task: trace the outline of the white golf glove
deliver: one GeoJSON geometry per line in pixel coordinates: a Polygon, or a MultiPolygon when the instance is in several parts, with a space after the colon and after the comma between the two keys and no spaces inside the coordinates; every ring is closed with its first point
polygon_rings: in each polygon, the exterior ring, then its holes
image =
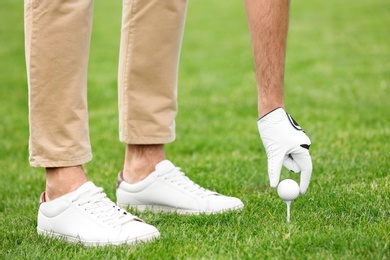
{"type": "Polygon", "coordinates": [[[296,173],[301,172],[300,181],[300,193],[305,194],[310,182],[312,171],[312,162],[309,152],[310,140],[305,133],[289,114],[285,112],[283,108],[279,108],[272,111],[261,118],[257,122],[259,133],[266,151],[268,162],[268,173],[270,181],[270,186],[274,188],[278,187],[282,165],[296,173]]]}

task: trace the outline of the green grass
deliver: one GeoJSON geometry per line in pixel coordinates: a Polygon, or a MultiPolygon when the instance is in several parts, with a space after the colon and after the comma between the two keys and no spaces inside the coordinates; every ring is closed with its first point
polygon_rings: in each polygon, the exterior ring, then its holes
{"type": "MultiPolygon", "coordinates": [[[[292,223],[285,223],[285,203],[278,198],[275,190],[269,188],[266,170],[266,157],[256,129],[256,94],[249,38],[242,1],[190,1],[180,69],[179,108],[176,142],[167,146],[167,155],[193,179],[200,184],[214,190],[241,198],[245,204],[243,212],[211,216],[179,216],[175,214],[138,214],[146,221],[158,227],[162,235],[158,241],[133,247],[122,246],[116,247],[90,248],[42,238],[36,234],[36,219],[39,193],[44,189],[44,170],[30,168],[28,164],[28,105],[23,42],[23,1],[2,0],[0,4],[0,105],[0,259],[170,259],[175,258],[252,259],[390,259],[390,113],[390,4],[387,0],[325,1],[292,1],[291,18],[288,46],[285,89],[287,109],[303,127],[312,139],[313,177],[308,193],[292,203],[292,223]]],[[[89,74],[89,95],[91,139],[94,150],[94,160],[85,166],[90,179],[104,188],[110,198],[115,199],[115,175],[122,165],[124,146],[118,142],[117,97],[116,83],[121,5],[120,1],[96,1],[93,38],[89,74]]],[[[283,169],[282,178],[299,178],[283,169]]]]}

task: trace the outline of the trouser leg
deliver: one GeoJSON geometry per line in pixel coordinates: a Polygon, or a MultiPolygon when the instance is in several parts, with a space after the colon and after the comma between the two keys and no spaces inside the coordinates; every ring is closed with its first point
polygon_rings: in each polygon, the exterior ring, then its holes
{"type": "Polygon", "coordinates": [[[175,117],[177,113],[177,85],[179,57],[185,20],[187,0],[123,0],[123,9],[118,81],[119,85],[120,140],[128,144],[158,144],[172,142],[175,138],[175,117]]]}
{"type": "Polygon", "coordinates": [[[87,72],[92,21],[93,5],[93,0],[25,0],[25,45],[29,92],[29,106],[30,138],[29,142],[30,164],[35,167],[60,167],[78,165],[88,162],[92,158],[88,130],[87,92],[87,72]]]}

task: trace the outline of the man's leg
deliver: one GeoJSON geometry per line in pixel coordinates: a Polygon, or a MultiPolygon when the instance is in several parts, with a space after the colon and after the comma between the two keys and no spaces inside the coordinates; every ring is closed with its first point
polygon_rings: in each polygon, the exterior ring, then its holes
{"type": "Polygon", "coordinates": [[[93,1],[65,1],[61,0],[43,1],[25,0],[25,23],[26,57],[29,88],[30,150],[30,162],[33,167],[46,167],[46,197],[49,201],[76,189],[87,181],[81,165],[92,159],[88,129],[87,94],[87,71],[92,23],[93,1]]]}
{"type": "Polygon", "coordinates": [[[205,189],[194,183],[169,161],[165,160],[164,144],[173,141],[175,137],[175,126],[174,121],[177,109],[176,95],[177,91],[178,63],[185,19],[187,0],[147,1],[129,1],[125,0],[123,17],[119,77],[120,140],[126,143],[126,152],[123,172],[118,177],[117,201],[119,205],[136,207],[140,210],[149,209],[160,211],[177,211],[181,213],[215,213],[228,210],[240,209],[244,206],[239,199],[225,196],[205,189]]]}
{"type": "Polygon", "coordinates": [[[153,171],[156,164],[165,159],[163,144],[171,142],[175,139],[175,117],[177,113],[177,79],[179,58],[186,13],[187,0],[149,1],[137,1],[123,0],[123,8],[122,29],[119,68],[119,101],[120,123],[120,141],[127,143],[123,175],[126,181],[135,182],[144,178],[153,171]]]}
{"type": "Polygon", "coordinates": [[[26,59],[29,88],[30,144],[30,162],[33,167],[46,167],[46,192],[42,194],[39,205],[37,230],[39,234],[58,237],[73,242],[80,241],[88,245],[134,243],[138,241],[145,241],[160,236],[155,227],[148,225],[117,206],[107,198],[102,189],[87,180],[81,165],[92,159],[88,129],[87,94],[86,87],[89,50],[92,22],[93,0],[63,0],[25,0],[26,59]]]}

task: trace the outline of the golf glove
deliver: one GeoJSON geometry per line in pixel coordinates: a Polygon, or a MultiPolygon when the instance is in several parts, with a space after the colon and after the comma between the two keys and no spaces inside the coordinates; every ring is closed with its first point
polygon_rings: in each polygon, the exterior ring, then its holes
{"type": "Polygon", "coordinates": [[[261,139],[265,148],[268,160],[268,173],[270,181],[270,186],[274,188],[278,187],[282,165],[296,173],[301,172],[300,181],[300,193],[305,194],[310,182],[312,171],[312,162],[309,152],[309,148],[311,143],[309,138],[301,128],[288,113],[285,112],[283,108],[279,108],[272,111],[259,119],[257,123],[261,139]]]}

